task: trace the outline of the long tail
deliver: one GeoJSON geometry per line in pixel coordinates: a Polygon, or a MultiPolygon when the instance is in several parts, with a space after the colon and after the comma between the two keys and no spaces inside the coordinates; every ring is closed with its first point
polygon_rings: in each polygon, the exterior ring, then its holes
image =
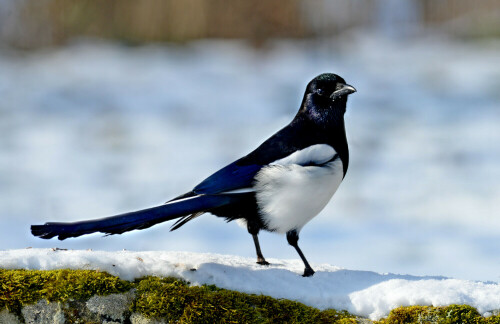
{"type": "Polygon", "coordinates": [[[201,195],[169,202],[164,205],[137,211],[99,219],[67,223],[57,222],[49,222],[42,225],[31,225],[31,231],[33,235],[45,239],[49,239],[57,236],[60,241],[70,237],[77,237],[86,234],[97,232],[108,234],[118,234],[137,229],[144,229],[159,223],[178,218],[194,213],[203,212],[239,201],[239,195],[201,195]]]}

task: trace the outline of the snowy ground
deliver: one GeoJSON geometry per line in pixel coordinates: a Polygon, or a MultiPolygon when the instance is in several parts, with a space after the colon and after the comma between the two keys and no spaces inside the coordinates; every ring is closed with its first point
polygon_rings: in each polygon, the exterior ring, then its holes
{"type": "MultiPolygon", "coordinates": [[[[459,43],[440,38],[391,41],[378,36],[353,34],[337,39],[272,43],[258,51],[240,42],[209,41],[178,45],[131,47],[93,41],[78,42],[63,48],[20,53],[0,48],[0,249],[61,247],[71,249],[192,251],[254,257],[253,241],[244,229],[207,215],[170,234],[167,223],[142,231],[103,238],[99,234],[60,242],[32,238],[28,226],[49,221],[71,221],[100,217],[156,205],[192,188],[209,174],[251,150],[294,117],[308,80],[325,70],[338,73],[359,90],[348,102],[347,127],[352,162],[344,182],[327,208],[301,231],[301,247],[310,261],[328,263],[351,269],[421,275],[439,275],[468,280],[500,281],[500,126],[500,70],[498,41],[459,43]]],[[[265,258],[298,258],[283,236],[262,232],[261,243],[265,258]]]]}
{"type": "Polygon", "coordinates": [[[182,252],[131,252],[127,251],[117,252],[89,251],[56,251],[49,249],[24,249],[22,250],[0,251],[0,265],[5,268],[48,269],[70,268],[75,269],[99,269],[128,280],[148,275],[171,276],[183,278],[194,284],[213,284],[219,287],[250,293],[261,294],[294,300],[322,309],[330,308],[345,309],[354,314],[375,320],[388,315],[389,311],[399,306],[418,305],[446,306],[452,304],[467,304],[475,307],[485,316],[500,308],[500,284],[451,279],[440,277],[423,277],[348,270],[325,264],[312,264],[317,273],[311,278],[302,278],[303,264],[297,260],[268,259],[273,265],[266,267],[257,265],[254,259],[225,255],[182,252]]]}

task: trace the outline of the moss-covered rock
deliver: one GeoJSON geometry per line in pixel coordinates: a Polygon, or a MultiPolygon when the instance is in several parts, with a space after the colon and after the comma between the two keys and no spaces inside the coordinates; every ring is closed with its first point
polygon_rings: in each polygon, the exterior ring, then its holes
{"type": "Polygon", "coordinates": [[[376,323],[385,324],[420,323],[459,324],[477,324],[481,323],[492,324],[500,324],[500,315],[492,316],[486,318],[481,316],[475,308],[465,305],[452,305],[444,307],[418,306],[400,307],[391,311],[388,317],[376,323]]]}
{"type": "Polygon", "coordinates": [[[87,270],[54,270],[48,271],[26,270],[6,270],[0,269],[0,309],[6,308],[11,312],[19,314],[23,306],[35,304],[42,299],[52,302],[65,302],[71,300],[87,300],[95,295],[103,295],[126,292],[132,288],[132,283],[119,279],[119,278],[103,272],[87,270]]]}
{"type": "MultiPolygon", "coordinates": [[[[222,289],[211,285],[193,286],[183,280],[172,278],[146,277],[129,282],[99,271],[81,270],[56,270],[48,271],[0,270],[0,323],[50,323],[117,323],[150,324],[175,322],[180,323],[371,323],[370,320],[357,317],[347,312],[330,309],[321,311],[298,302],[222,289]]],[[[445,307],[416,306],[395,308],[386,319],[376,322],[380,324],[397,323],[475,323],[500,324],[500,314],[486,318],[481,316],[474,308],[464,305],[453,305],[445,307]]]]}

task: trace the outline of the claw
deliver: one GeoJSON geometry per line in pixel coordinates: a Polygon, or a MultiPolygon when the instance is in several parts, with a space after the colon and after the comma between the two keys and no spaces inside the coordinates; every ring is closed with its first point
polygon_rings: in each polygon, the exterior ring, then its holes
{"type": "Polygon", "coordinates": [[[304,273],[302,276],[305,277],[309,277],[314,276],[312,275],[316,272],[311,268],[305,268],[304,273]]]}
{"type": "Polygon", "coordinates": [[[270,263],[266,261],[266,260],[262,258],[262,259],[259,258],[256,263],[260,265],[266,266],[270,265],[270,263]]]}

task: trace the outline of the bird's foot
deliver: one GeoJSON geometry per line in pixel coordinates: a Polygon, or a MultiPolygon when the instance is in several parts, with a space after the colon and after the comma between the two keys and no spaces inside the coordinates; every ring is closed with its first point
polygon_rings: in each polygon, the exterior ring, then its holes
{"type": "Polygon", "coordinates": [[[311,268],[305,268],[304,273],[302,276],[305,277],[309,277],[314,276],[312,275],[316,272],[311,268]]]}
{"type": "Polygon", "coordinates": [[[260,265],[262,265],[266,266],[270,265],[269,261],[268,263],[264,258],[258,258],[256,263],[260,265]]]}

